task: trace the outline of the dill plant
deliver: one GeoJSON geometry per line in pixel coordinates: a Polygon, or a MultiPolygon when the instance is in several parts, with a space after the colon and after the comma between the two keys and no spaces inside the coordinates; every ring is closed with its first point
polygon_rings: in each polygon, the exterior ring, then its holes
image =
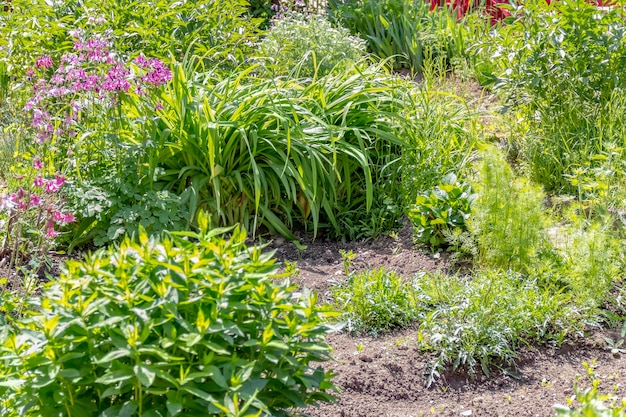
{"type": "Polygon", "coordinates": [[[540,187],[523,178],[515,178],[513,171],[504,158],[495,148],[489,148],[481,154],[482,159],[478,165],[478,178],[474,186],[479,197],[474,201],[472,215],[468,223],[469,229],[474,236],[478,250],[478,260],[481,265],[506,270],[510,269],[521,272],[527,271],[533,264],[535,257],[541,252],[549,248],[545,231],[548,220],[542,208],[544,195],[540,187]]]}

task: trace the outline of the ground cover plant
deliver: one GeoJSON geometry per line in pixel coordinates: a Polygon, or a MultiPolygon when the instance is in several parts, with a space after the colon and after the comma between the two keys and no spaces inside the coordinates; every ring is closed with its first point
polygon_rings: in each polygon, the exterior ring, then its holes
{"type": "MultiPolygon", "coordinates": [[[[375,365],[413,386],[410,390],[374,393],[419,400],[416,385],[445,388],[448,378],[491,378],[515,374],[528,351],[572,346],[575,352],[588,346],[595,330],[604,327],[600,343],[617,362],[623,341],[613,329],[626,321],[624,278],[624,178],[623,9],[573,0],[504,5],[499,2],[439,2],[415,0],[330,1],[327,9],[316,2],[161,1],[138,5],[107,1],[11,1],[0,16],[0,415],[95,415],[298,415],[335,396],[334,367],[375,365]],[[270,250],[255,246],[254,240],[272,241],[273,247],[294,249],[281,275],[270,250]],[[342,338],[340,328],[357,351],[330,364],[331,345],[342,338]],[[381,364],[377,360],[394,356],[386,346],[373,356],[366,352],[369,342],[405,348],[404,360],[381,364]],[[387,251],[371,263],[361,249],[371,244],[387,251]],[[315,264],[306,264],[308,246],[320,249],[315,264]],[[306,281],[314,271],[323,271],[323,281],[306,281]],[[79,259],[62,266],[64,251],[79,259]]],[[[577,391],[582,413],[600,407],[598,390],[577,391]]],[[[347,391],[372,385],[361,380],[371,369],[343,382],[347,391]]]]}

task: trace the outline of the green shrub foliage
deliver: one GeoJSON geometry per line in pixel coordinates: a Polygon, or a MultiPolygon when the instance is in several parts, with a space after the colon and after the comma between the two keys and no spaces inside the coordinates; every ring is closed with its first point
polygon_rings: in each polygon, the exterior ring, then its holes
{"type": "Polygon", "coordinates": [[[501,31],[494,31],[488,42],[498,67],[498,81],[496,87],[503,92],[508,104],[518,112],[517,118],[529,127],[528,133],[515,140],[532,179],[550,191],[574,191],[575,187],[568,183],[567,175],[572,175],[577,168],[602,167],[604,163],[603,152],[607,151],[607,145],[623,143],[624,129],[623,89],[626,85],[623,70],[626,59],[626,25],[622,8],[618,7],[599,9],[591,2],[583,0],[564,0],[548,4],[544,2],[525,2],[518,19],[501,31]]]}
{"type": "Polygon", "coordinates": [[[285,410],[331,399],[332,375],[321,368],[319,364],[329,359],[330,347],[323,340],[330,327],[323,322],[330,311],[316,305],[316,297],[307,291],[296,293],[289,282],[276,279],[276,267],[271,255],[245,245],[245,233],[235,228],[229,241],[217,236],[219,231],[198,234],[182,233],[158,240],[141,235],[138,242],[126,240],[117,247],[97,252],[82,262],[70,262],[58,281],[44,291],[39,308],[16,322],[13,330],[4,335],[0,365],[0,414],[4,416],[140,416],[147,417],[288,415],[285,410]]]}
{"type": "Polygon", "coordinates": [[[322,76],[326,75],[334,69],[340,70],[345,68],[345,64],[362,59],[365,53],[365,42],[358,38],[350,35],[349,31],[342,27],[334,27],[325,17],[314,15],[309,17],[300,14],[292,13],[278,20],[261,43],[260,47],[269,63],[267,67],[270,72],[279,75],[285,75],[294,74],[301,77],[322,76]]]}

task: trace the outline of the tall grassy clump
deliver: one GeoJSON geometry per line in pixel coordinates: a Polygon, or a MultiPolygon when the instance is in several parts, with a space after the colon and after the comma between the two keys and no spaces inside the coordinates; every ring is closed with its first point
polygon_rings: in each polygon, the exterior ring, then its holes
{"type": "Polygon", "coordinates": [[[0,331],[0,414],[7,417],[26,416],[188,416],[192,415],[239,416],[265,415],[288,416],[297,408],[332,400],[332,373],[323,370],[320,364],[330,359],[330,346],[323,340],[332,328],[326,322],[333,312],[316,304],[316,296],[305,290],[297,293],[288,280],[277,279],[277,268],[270,254],[245,245],[246,234],[236,228],[228,241],[218,236],[225,230],[209,229],[206,221],[200,220],[200,232],[174,235],[160,239],[149,239],[145,233],[140,234],[137,241],[125,240],[118,246],[96,252],[82,261],[69,263],[57,281],[45,289],[37,307],[18,318],[0,315],[0,321],[10,323],[0,331]]]}
{"type": "Polygon", "coordinates": [[[366,40],[369,52],[383,59],[390,59],[391,65],[396,69],[407,69],[414,73],[421,72],[426,53],[443,57],[448,62],[453,53],[460,48],[458,34],[453,28],[456,22],[448,8],[431,11],[429,3],[419,0],[386,0],[382,1],[370,0],[333,0],[328,2],[330,19],[348,28],[352,33],[366,40]]]}
{"type": "Polygon", "coordinates": [[[437,91],[425,85],[416,88],[410,97],[412,101],[406,115],[408,123],[404,138],[405,142],[402,167],[403,179],[403,192],[406,206],[414,204],[417,195],[434,188],[445,175],[454,173],[461,179],[469,177],[472,161],[481,137],[477,116],[469,107],[466,101],[460,97],[437,91]]]}
{"type": "Polygon", "coordinates": [[[333,26],[324,16],[316,15],[307,16],[302,14],[291,13],[279,19],[275,19],[273,25],[258,45],[263,53],[261,58],[268,73],[274,76],[282,76],[289,75],[297,77],[322,77],[333,71],[344,71],[365,56],[365,42],[359,38],[352,36],[346,28],[333,26]]]}
{"type": "Polygon", "coordinates": [[[287,236],[296,228],[305,228],[315,233],[323,229],[332,235],[352,238],[375,234],[393,225],[399,215],[401,131],[404,121],[400,116],[405,104],[405,84],[374,67],[361,71],[355,68],[318,79],[314,82],[290,79],[262,80],[250,75],[252,70],[236,73],[224,79],[207,74],[193,80],[180,66],[175,72],[172,85],[162,97],[164,108],[156,113],[154,165],[163,168],[162,180],[170,191],[189,194],[192,213],[199,208],[207,209],[215,226],[240,223],[255,232],[261,225],[287,236]]]}
{"type": "Polygon", "coordinates": [[[528,2],[518,10],[517,19],[508,26],[493,32],[493,37],[486,41],[498,66],[496,87],[504,94],[508,104],[528,126],[528,133],[517,140],[523,162],[532,180],[542,185],[549,191],[572,192],[573,188],[565,177],[580,168],[597,168],[603,166],[602,155],[609,145],[624,146],[623,106],[615,106],[616,101],[623,103],[624,78],[622,74],[626,53],[626,25],[621,7],[599,8],[583,0],[567,0],[555,2],[528,2]]]}
{"type": "Polygon", "coordinates": [[[539,187],[523,178],[515,178],[511,168],[500,153],[495,148],[488,148],[481,156],[481,160],[478,165],[478,181],[473,185],[478,196],[473,205],[469,228],[475,239],[478,251],[478,263],[490,267],[529,273],[537,256],[549,247],[545,233],[547,222],[543,209],[544,194],[539,187]]]}

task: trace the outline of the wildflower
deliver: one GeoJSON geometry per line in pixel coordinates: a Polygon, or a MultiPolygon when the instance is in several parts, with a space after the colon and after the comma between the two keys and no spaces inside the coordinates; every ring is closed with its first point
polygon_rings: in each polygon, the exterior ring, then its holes
{"type": "Polygon", "coordinates": [[[46,233],[46,237],[49,238],[56,238],[59,234],[58,232],[54,230],[54,223],[52,219],[49,219],[46,223],[45,227],[46,233]]]}
{"type": "Polygon", "coordinates": [[[53,63],[52,58],[48,55],[42,55],[41,57],[37,59],[36,63],[36,67],[48,69],[48,68],[52,67],[53,63]]]}
{"type": "Polygon", "coordinates": [[[32,194],[30,197],[30,203],[29,203],[31,207],[36,207],[40,205],[41,203],[41,198],[36,194],[32,194]]]}
{"type": "Polygon", "coordinates": [[[37,187],[43,187],[45,183],[42,177],[41,176],[37,176],[34,180],[34,186],[37,187]]]}
{"type": "Polygon", "coordinates": [[[38,158],[36,158],[33,162],[33,167],[37,170],[38,170],[42,169],[44,165],[42,161],[38,158]]]}
{"type": "Polygon", "coordinates": [[[68,212],[63,212],[55,211],[52,216],[53,221],[57,223],[68,224],[66,223],[71,223],[75,221],[75,218],[72,213],[68,212]]]}

